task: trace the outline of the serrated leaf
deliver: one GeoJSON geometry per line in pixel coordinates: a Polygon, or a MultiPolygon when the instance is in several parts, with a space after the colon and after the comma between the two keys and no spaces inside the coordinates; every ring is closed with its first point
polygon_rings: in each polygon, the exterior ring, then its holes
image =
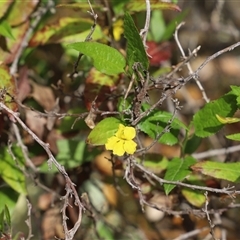
{"type": "MultiPolygon", "coordinates": [[[[151,9],[168,10],[181,11],[181,10],[176,4],[165,2],[152,2],[151,5],[151,9]]],[[[142,11],[146,11],[146,3],[143,1],[131,1],[126,5],[126,9],[129,11],[138,12],[142,11]]]]}
{"type": "Polygon", "coordinates": [[[195,134],[200,137],[207,137],[219,131],[223,126],[224,125],[217,120],[216,115],[217,114],[223,117],[232,117],[235,112],[237,109],[236,96],[231,93],[233,92],[229,92],[229,93],[214,101],[212,101],[208,103],[200,110],[194,115],[193,120],[193,124],[195,128],[195,134]]]}
{"type": "Polygon", "coordinates": [[[233,134],[226,136],[226,138],[236,141],[240,141],[240,133],[235,133],[237,134],[233,134]]]}
{"type": "MultiPolygon", "coordinates": [[[[146,117],[142,119],[142,120],[138,125],[140,129],[152,138],[155,139],[158,134],[161,133],[166,126],[168,122],[172,117],[172,114],[168,112],[156,110],[157,111],[154,111],[146,117]]],[[[180,129],[187,129],[187,127],[179,120],[175,118],[172,123],[171,126],[170,132],[166,132],[159,140],[159,142],[165,144],[169,145],[173,145],[177,143],[178,141],[178,136],[180,129]]],[[[147,105],[145,104],[143,105],[145,111],[147,109],[147,105]]]]}
{"type": "Polygon", "coordinates": [[[77,50],[85,55],[90,57],[93,59],[93,63],[96,69],[103,73],[107,74],[112,75],[118,74],[123,72],[126,64],[125,59],[121,53],[115,49],[104,44],[99,43],[95,42],[77,42],[79,43],[75,43],[67,45],[68,48],[77,50]]]}
{"type": "Polygon", "coordinates": [[[204,161],[194,164],[191,168],[192,170],[218,179],[222,179],[227,180],[233,182],[240,182],[240,164],[239,162],[233,163],[224,163],[209,161],[204,161]]]}
{"type": "MultiPolygon", "coordinates": [[[[181,181],[185,179],[191,172],[190,166],[197,162],[196,161],[193,157],[189,156],[182,159],[178,158],[174,158],[169,162],[168,167],[166,173],[164,177],[165,180],[174,181],[181,181]]],[[[164,189],[167,196],[175,187],[175,185],[171,184],[164,184],[164,189]]]]}
{"type": "Polygon", "coordinates": [[[202,140],[203,139],[199,137],[194,134],[190,139],[188,139],[184,147],[184,153],[187,154],[191,154],[195,152],[199,146],[202,140]]]}
{"type": "Polygon", "coordinates": [[[232,92],[236,97],[237,105],[240,106],[240,87],[238,86],[230,86],[232,90],[232,92]]]}
{"type": "Polygon", "coordinates": [[[5,37],[9,38],[13,40],[15,40],[14,36],[13,36],[11,28],[9,24],[7,23],[9,22],[3,21],[0,23],[0,35],[4,36],[5,37]]]}
{"type": "Polygon", "coordinates": [[[97,146],[98,145],[103,145],[106,143],[107,139],[113,136],[117,131],[121,122],[120,120],[112,117],[110,117],[105,119],[104,119],[96,125],[94,129],[90,132],[86,141],[89,144],[97,146]]]}
{"type": "MultiPolygon", "coordinates": [[[[2,147],[0,150],[0,160],[1,158],[0,165],[0,175],[4,181],[16,191],[19,193],[27,194],[25,182],[25,177],[23,173],[16,164],[14,160],[10,154],[8,152],[7,147],[2,147]]],[[[22,154],[21,149],[17,147],[12,147],[12,151],[17,160],[21,167],[24,160],[24,158],[22,154]]]]}
{"type": "Polygon", "coordinates": [[[134,71],[133,70],[132,68],[134,63],[139,62],[140,62],[145,70],[147,70],[149,65],[149,61],[141,38],[133,20],[130,14],[126,12],[124,18],[124,35],[127,40],[127,63],[129,68],[128,70],[130,74],[134,71]]]}
{"type": "MultiPolygon", "coordinates": [[[[153,139],[156,139],[157,135],[163,131],[165,126],[167,124],[159,121],[158,123],[149,121],[145,121],[143,122],[142,122],[138,125],[139,129],[153,139]]],[[[159,142],[163,144],[169,145],[171,146],[177,143],[178,143],[178,139],[179,129],[175,129],[173,127],[170,131],[163,134],[158,141],[159,142]]]]}

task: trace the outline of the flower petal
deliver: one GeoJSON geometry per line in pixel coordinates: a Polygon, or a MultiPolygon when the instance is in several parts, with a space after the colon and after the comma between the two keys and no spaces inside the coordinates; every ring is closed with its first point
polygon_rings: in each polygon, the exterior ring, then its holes
{"type": "Polygon", "coordinates": [[[109,138],[108,138],[106,143],[105,146],[107,150],[113,150],[115,146],[119,140],[120,139],[114,136],[109,138]]]}
{"type": "Polygon", "coordinates": [[[125,140],[124,143],[124,151],[128,153],[129,154],[133,154],[136,150],[137,144],[132,140],[125,140]]]}
{"type": "Polygon", "coordinates": [[[121,139],[123,138],[122,135],[123,137],[124,131],[125,126],[123,124],[119,124],[119,126],[118,130],[115,135],[117,137],[121,139]]]}
{"type": "Polygon", "coordinates": [[[120,156],[123,156],[125,152],[124,147],[124,141],[123,140],[119,140],[115,145],[113,150],[113,154],[120,156]]]}
{"type": "Polygon", "coordinates": [[[136,136],[136,132],[135,128],[131,127],[125,127],[124,129],[124,133],[123,136],[124,134],[123,138],[127,140],[131,140],[136,136]]]}

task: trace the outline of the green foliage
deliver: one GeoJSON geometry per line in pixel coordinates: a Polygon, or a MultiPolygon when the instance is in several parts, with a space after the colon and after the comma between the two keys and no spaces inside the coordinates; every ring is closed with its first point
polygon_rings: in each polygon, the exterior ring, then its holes
{"type": "MultiPolygon", "coordinates": [[[[142,120],[139,124],[139,128],[149,136],[154,139],[155,139],[157,135],[163,131],[172,117],[172,114],[166,111],[154,110],[153,112],[146,117],[142,119],[142,120]]],[[[180,129],[187,129],[187,128],[184,123],[183,123],[175,117],[172,123],[171,122],[171,127],[170,132],[167,132],[163,134],[159,140],[160,143],[163,143],[169,145],[173,145],[177,143],[178,143],[178,136],[180,129]]],[[[149,107],[146,103],[144,106],[144,111],[146,111],[149,107]]]]}
{"type": "Polygon", "coordinates": [[[206,104],[203,108],[194,115],[193,120],[193,124],[195,128],[195,134],[200,137],[206,137],[216,133],[217,132],[223,127],[223,124],[219,122],[219,121],[216,116],[216,114],[217,114],[223,117],[232,117],[235,112],[236,112],[237,108],[236,96],[232,91],[218,99],[210,102],[206,104]]]}
{"type": "Polygon", "coordinates": [[[26,188],[25,181],[25,177],[21,169],[22,168],[24,168],[24,158],[22,154],[21,149],[18,147],[13,147],[11,150],[14,155],[16,159],[15,161],[12,156],[9,153],[9,151],[7,147],[5,147],[0,149],[0,160],[1,158],[0,165],[0,175],[4,181],[16,191],[19,193],[25,194],[27,193],[26,188]]]}
{"type": "Polygon", "coordinates": [[[192,136],[187,140],[185,145],[184,146],[183,152],[186,154],[191,154],[195,152],[199,146],[202,140],[203,139],[199,137],[194,134],[192,135],[194,136],[192,136]]]}
{"type": "Polygon", "coordinates": [[[222,179],[227,180],[233,182],[240,182],[240,164],[239,162],[235,163],[225,163],[209,161],[204,161],[195,164],[191,167],[193,171],[199,172],[206,175],[219,179],[222,179]]]}
{"type": "Polygon", "coordinates": [[[140,36],[138,31],[133,20],[131,16],[128,12],[126,12],[124,18],[124,35],[127,40],[127,51],[126,49],[127,55],[127,62],[129,74],[132,74],[133,70],[132,68],[134,64],[134,63],[139,62],[141,63],[144,69],[148,69],[149,63],[147,55],[140,36]]]}
{"type": "Polygon", "coordinates": [[[11,218],[9,210],[7,206],[5,205],[3,210],[1,211],[0,212],[0,233],[8,234],[11,233],[11,218]]]}
{"type": "Polygon", "coordinates": [[[1,186],[0,189],[0,200],[1,198],[0,205],[0,211],[1,213],[4,209],[6,204],[11,214],[13,211],[15,206],[19,195],[14,189],[9,186],[5,185],[7,186],[1,186]]]}
{"type": "MultiPolygon", "coordinates": [[[[193,157],[189,156],[182,159],[178,158],[174,158],[169,162],[166,173],[164,177],[165,180],[174,181],[181,181],[184,179],[191,173],[190,166],[197,162],[196,161],[193,157]]],[[[166,194],[168,195],[175,187],[175,185],[171,184],[164,184],[164,189],[166,194]]]]}
{"type": "Polygon", "coordinates": [[[13,36],[11,28],[7,22],[5,21],[1,21],[0,24],[0,35],[5,36],[3,37],[7,37],[13,40],[15,40],[14,36],[13,36]]]}
{"type": "MultiPolygon", "coordinates": [[[[56,157],[57,161],[62,165],[64,166],[66,170],[69,170],[77,167],[82,165],[84,163],[93,161],[93,159],[101,152],[97,149],[89,149],[84,140],[74,139],[63,139],[57,141],[58,153],[56,157]]],[[[44,173],[48,173],[49,172],[53,173],[59,171],[55,168],[52,168],[50,172],[49,170],[49,166],[47,162],[45,162],[45,163],[41,165],[40,171],[44,173]]]]}
{"type": "Polygon", "coordinates": [[[87,141],[87,143],[95,146],[100,145],[104,145],[109,137],[112,137],[117,131],[121,122],[120,120],[112,117],[110,117],[105,119],[104,119],[97,124],[95,128],[91,131],[86,141],[87,141]]]}
{"type": "Polygon", "coordinates": [[[125,59],[120,52],[119,52],[115,49],[108,46],[107,45],[95,42],[80,42],[76,43],[68,44],[67,48],[74,49],[92,58],[93,59],[93,63],[97,70],[101,71],[103,73],[111,75],[122,73],[126,64],[125,59]]]}
{"type": "MultiPolygon", "coordinates": [[[[180,105],[176,107],[176,117],[168,110],[171,106],[164,105],[177,97],[177,91],[184,85],[174,77],[179,71],[172,72],[172,65],[166,68],[153,65],[146,52],[149,39],[154,42],[158,56],[165,55],[160,46],[163,42],[171,40],[176,27],[187,15],[187,9],[181,12],[175,1],[169,2],[151,1],[151,19],[147,41],[143,43],[139,30],[143,28],[146,5],[145,1],[132,1],[126,0],[108,1],[110,11],[106,13],[106,7],[99,3],[91,5],[98,15],[103,14],[95,23],[92,15],[87,13],[90,9],[89,5],[83,0],[56,5],[56,15],[47,14],[42,17],[36,28],[30,29],[35,19],[32,15],[38,3],[27,1],[0,1],[0,63],[0,101],[15,112],[19,110],[21,119],[20,126],[27,125],[20,133],[27,148],[26,152],[39,170],[42,179],[48,187],[54,184],[59,175],[56,167],[49,169],[49,161],[42,142],[49,142],[49,150],[57,161],[67,172],[70,178],[75,177],[76,191],[80,194],[87,192],[90,202],[101,216],[95,219],[95,213],[86,207],[86,211],[95,221],[94,231],[98,238],[116,239],[116,230],[124,221],[112,224],[107,212],[113,209],[123,212],[118,218],[135,207],[137,187],[150,190],[144,198],[148,200],[157,192],[163,190],[151,180],[161,182],[162,178],[174,183],[163,185],[165,195],[169,195],[179,182],[185,182],[191,185],[206,186],[205,178],[221,179],[236,183],[240,182],[240,162],[223,163],[213,159],[199,162],[193,158],[199,147],[209,147],[209,144],[204,145],[206,138],[218,132],[227,124],[238,123],[240,119],[235,115],[240,108],[240,87],[233,85],[228,93],[206,104],[193,115],[181,118],[177,114],[182,110],[180,105]],[[125,150],[131,148],[130,142],[134,144],[134,153],[127,151],[123,158],[118,158],[116,153],[111,154],[111,173],[107,172],[108,165],[99,166],[105,158],[104,145],[119,130],[121,137],[113,137],[112,143],[125,150]],[[105,186],[114,184],[127,191],[128,202],[122,201],[120,194],[113,193],[105,186]],[[165,9],[177,11],[175,17],[167,24],[163,13],[165,9]],[[18,71],[12,75],[9,68],[16,58],[20,64],[18,71]],[[28,127],[36,136],[33,142],[25,132],[28,127]],[[24,37],[29,30],[33,30],[29,43],[24,37]],[[19,108],[14,99],[27,107],[19,108]],[[136,162],[144,168],[145,172],[135,166],[136,162]],[[132,69],[138,62],[141,69],[132,69]],[[152,142],[156,143],[152,149],[147,148],[152,142]],[[126,126],[120,132],[119,124],[126,126]],[[15,80],[16,75],[19,79],[17,88],[15,80]],[[134,122],[139,117],[136,108],[139,112],[141,120],[134,122]],[[165,148],[170,148],[170,154],[165,152],[165,148]],[[157,106],[159,98],[164,100],[157,106]],[[53,123],[53,127],[48,127],[49,122],[53,123]],[[75,64],[80,52],[82,55],[75,64]],[[83,171],[86,165],[89,172],[83,171]],[[22,54],[18,60],[17,52],[22,54]],[[129,134],[134,136],[129,140],[129,134]],[[188,127],[184,122],[190,123],[188,127]]],[[[7,148],[4,133],[14,139],[10,126],[14,120],[13,115],[1,109],[0,132],[3,137],[0,150],[0,232],[10,232],[12,227],[12,214],[20,194],[27,195],[26,174],[33,175],[22,153],[24,149],[14,145],[11,149],[7,148]]],[[[178,192],[193,206],[201,208],[206,200],[203,191],[183,187],[179,187],[178,192]]],[[[240,141],[240,132],[225,136],[231,140],[240,141]]],[[[63,183],[56,191],[61,194],[65,187],[63,183]]],[[[43,8],[48,1],[41,2],[43,8]]],[[[69,226],[75,224],[69,219],[69,226]]]]}

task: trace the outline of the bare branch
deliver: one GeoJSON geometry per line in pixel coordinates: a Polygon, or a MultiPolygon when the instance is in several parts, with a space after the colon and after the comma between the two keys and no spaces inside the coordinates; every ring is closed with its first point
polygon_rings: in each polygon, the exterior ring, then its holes
{"type": "Polygon", "coordinates": [[[135,161],[134,164],[134,165],[152,178],[154,179],[161,184],[161,185],[165,183],[174,185],[186,187],[191,189],[195,189],[205,191],[219,193],[227,194],[227,195],[231,196],[235,194],[240,194],[240,191],[235,190],[231,190],[235,188],[234,186],[233,186],[221,189],[194,185],[189,184],[177,181],[171,181],[163,179],[159,177],[150,171],[146,169],[145,168],[145,167],[135,161]]]}
{"type": "MultiPolygon", "coordinates": [[[[178,38],[178,32],[181,27],[184,23],[182,23],[184,22],[180,23],[177,27],[175,31],[174,37],[178,47],[179,48],[183,58],[186,59],[187,59],[184,51],[178,38]]],[[[209,98],[208,98],[204,89],[201,83],[198,79],[198,78],[194,76],[193,78],[198,86],[200,90],[202,93],[203,99],[207,102],[209,102],[209,98]]],[[[193,74],[193,71],[191,66],[188,60],[186,63],[186,65],[188,69],[190,74],[193,74]]],[[[199,50],[199,46],[197,49],[199,50]]],[[[196,51],[194,49],[194,51],[192,53],[196,51]]]]}
{"type": "Polygon", "coordinates": [[[208,208],[209,201],[208,200],[208,192],[204,192],[206,193],[204,194],[206,199],[205,204],[205,208],[203,210],[206,214],[208,222],[209,222],[210,230],[210,232],[214,240],[217,240],[214,233],[214,229],[215,225],[213,224],[212,223],[211,219],[209,215],[208,208]]]}
{"type": "Polygon", "coordinates": [[[194,230],[181,235],[179,237],[172,239],[175,240],[185,240],[190,238],[191,237],[198,235],[198,234],[203,232],[209,229],[207,228],[209,227],[202,227],[204,228],[194,230]]]}
{"type": "Polygon", "coordinates": [[[30,240],[33,236],[32,231],[31,216],[31,212],[32,206],[28,199],[26,199],[27,203],[27,207],[28,209],[27,213],[28,219],[25,221],[28,227],[29,231],[28,230],[28,235],[26,239],[26,240],[30,240]]]}
{"type": "MultiPolygon", "coordinates": [[[[96,27],[98,15],[95,13],[92,7],[90,0],[88,0],[88,3],[91,11],[88,11],[88,12],[93,18],[94,22],[89,33],[85,39],[85,42],[91,41],[92,37],[92,35],[94,32],[96,27]]],[[[82,53],[79,53],[78,57],[74,65],[74,67],[73,72],[67,77],[70,77],[73,81],[73,79],[78,72],[77,69],[80,61],[83,55],[82,53]]]]}
{"type": "Polygon", "coordinates": [[[0,102],[0,108],[11,114],[14,119],[19,123],[24,130],[28,132],[28,134],[32,136],[35,141],[44,149],[48,156],[49,157],[48,162],[50,167],[54,164],[60,173],[64,176],[66,183],[66,194],[64,197],[64,206],[62,210],[63,212],[63,222],[65,235],[65,239],[68,240],[72,240],[81,223],[82,214],[82,210],[84,210],[84,208],[81,202],[74,184],[71,180],[67,173],[62,165],[59,164],[53,155],[49,147],[49,144],[45,143],[40,139],[38,137],[35,133],[31,131],[19,117],[19,113],[13,111],[7,107],[4,103],[0,102]],[[68,205],[68,198],[72,196],[74,196],[75,200],[75,204],[78,206],[79,212],[78,220],[77,221],[74,225],[72,229],[68,230],[68,228],[66,222],[67,218],[66,217],[66,209],[68,205]]]}
{"type": "Polygon", "coordinates": [[[144,48],[145,46],[145,50],[147,48],[146,43],[147,36],[149,29],[150,24],[151,12],[151,7],[150,0],[145,0],[146,2],[146,17],[145,24],[144,28],[140,31],[140,36],[142,37],[144,48]]]}
{"type": "Polygon", "coordinates": [[[210,158],[214,156],[227,155],[227,154],[240,151],[240,145],[236,145],[238,146],[232,146],[228,148],[224,148],[220,149],[211,150],[199,153],[196,153],[192,154],[193,157],[197,159],[199,159],[210,158]]]}

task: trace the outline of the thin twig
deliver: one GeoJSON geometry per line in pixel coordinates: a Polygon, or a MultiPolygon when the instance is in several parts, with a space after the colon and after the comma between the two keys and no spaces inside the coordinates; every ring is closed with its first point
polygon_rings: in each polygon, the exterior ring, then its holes
{"type": "MultiPolygon", "coordinates": [[[[183,49],[179,40],[178,36],[178,32],[182,25],[184,25],[184,22],[183,22],[179,24],[176,28],[174,36],[175,40],[180,51],[182,55],[183,59],[187,59],[187,58],[183,49]]],[[[209,98],[208,98],[206,93],[201,83],[198,79],[197,77],[193,77],[193,78],[195,81],[198,87],[202,93],[203,99],[207,102],[209,102],[209,98]]],[[[188,60],[186,63],[186,65],[188,69],[190,74],[193,74],[193,71],[191,66],[188,60]]],[[[192,53],[196,51],[194,49],[194,51],[192,53]]],[[[194,56],[196,54],[195,52],[194,56]]],[[[199,46],[198,48],[200,49],[199,46]]]]}
{"type": "Polygon", "coordinates": [[[0,108],[4,110],[14,118],[29,135],[31,135],[34,140],[44,149],[47,154],[49,158],[48,163],[50,167],[54,164],[60,173],[64,176],[66,183],[66,193],[64,197],[63,196],[64,201],[64,205],[62,210],[63,214],[63,224],[65,235],[65,239],[68,240],[72,240],[81,223],[82,214],[82,210],[84,210],[84,208],[82,204],[78,195],[78,193],[75,187],[75,184],[73,183],[65,170],[64,166],[60,165],[55,158],[52,153],[49,147],[49,144],[43,142],[35,133],[31,131],[19,117],[19,113],[13,111],[7,107],[4,103],[0,102],[0,108]],[[66,209],[68,205],[68,198],[72,197],[72,195],[73,195],[75,199],[75,203],[78,207],[79,211],[78,219],[77,221],[72,228],[72,229],[68,230],[67,224],[66,221],[67,217],[66,216],[66,209]]]}
{"type": "MultiPolygon", "coordinates": [[[[98,16],[94,11],[91,4],[90,0],[88,0],[88,4],[90,8],[91,11],[88,11],[88,12],[93,18],[94,22],[89,33],[85,39],[85,42],[91,41],[93,33],[94,33],[97,23],[97,20],[98,16]]],[[[73,72],[67,76],[69,76],[73,81],[74,76],[78,73],[77,69],[80,61],[81,59],[84,54],[83,54],[80,52],[76,61],[74,65],[73,72]]]]}
{"type": "Polygon", "coordinates": [[[214,240],[217,240],[214,233],[214,229],[215,225],[213,224],[212,223],[208,210],[208,203],[209,205],[208,197],[208,193],[207,190],[204,194],[206,199],[205,204],[205,206],[203,210],[205,212],[210,228],[210,232],[214,240]]]}
{"type": "Polygon", "coordinates": [[[27,225],[29,230],[28,231],[28,235],[26,239],[26,240],[30,240],[34,235],[33,236],[32,231],[31,216],[31,212],[32,206],[28,199],[26,199],[27,203],[27,209],[28,207],[27,216],[28,217],[26,221],[25,221],[27,225]]]}
{"type": "Polygon", "coordinates": [[[20,136],[20,132],[18,126],[14,123],[12,123],[12,126],[17,140],[18,144],[21,149],[22,153],[27,164],[36,174],[38,171],[34,164],[33,163],[30,159],[28,155],[28,150],[26,146],[26,145],[23,144],[22,137],[20,136]]]}
{"type": "Polygon", "coordinates": [[[195,189],[205,191],[217,193],[227,194],[227,195],[231,196],[235,194],[240,194],[240,190],[231,190],[235,187],[233,186],[221,189],[194,185],[189,184],[177,181],[171,181],[163,179],[159,177],[150,171],[146,169],[145,168],[145,167],[135,161],[134,164],[135,166],[154,179],[162,185],[163,184],[169,184],[186,187],[191,189],[195,189]]]}
{"type": "Polygon", "coordinates": [[[185,240],[190,238],[191,237],[198,235],[200,233],[205,232],[203,231],[208,230],[208,227],[202,227],[204,228],[194,230],[181,235],[181,236],[178,237],[173,239],[174,240],[185,240]]]}
{"type": "Polygon", "coordinates": [[[152,148],[159,140],[164,134],[170,131],[171,127],[171,125],[176,116],[177,112],[178,109],[179,111],[179,101],[176,99],[172,99],[172,100],[175,105],[174,111],[171,117],[168,121],[167,124],[161,132],[157,134],[157,135],[154,141],[148,146],[144,148],[142,148],[136,151],[136,153],[142,152],[146,152],[152,148]]]}
{"type": "Polygon", "coordinates": [[[220,149],[211,150],[203,152],[197,153],[192,154],[193,157],[200,160],[201,159],[214,157],[213,156],[227,155],[227,154],[240,151],[240,145],[236,145],[238,146],[232,146],[228,148],[224,148],[220,149]]]}
{"type": "Polygon", "coordinates": [[[146,44],[147,35],[149,30],[150,23],[151,13],[151,5],[149,0],[145,0],[146,2],[146,17],[145,24],[144,28],[140,31],[140,35],[142,38],[143,44],[146,50],[147,47],[146,44]]]}

